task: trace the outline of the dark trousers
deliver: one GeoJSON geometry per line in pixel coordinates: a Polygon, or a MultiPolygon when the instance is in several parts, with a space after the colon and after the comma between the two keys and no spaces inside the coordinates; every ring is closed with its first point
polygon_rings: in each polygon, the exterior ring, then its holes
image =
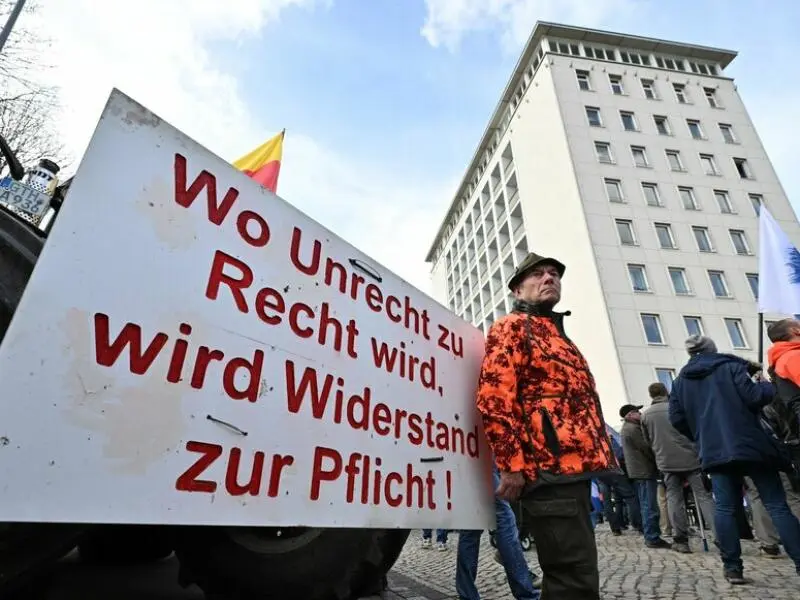
{"type": "Polygon", "coordinates": [[[522,505],[528,525],[535,541],[539,562],[543,575],[541,600],[599,600],[599,580],[597,550],[591,518],[591,489],[589,480],[570,483],[543,486],[530,491],[522,498],[522,505]]]}
{"type": "Polygon", "coordinates": [[[777,531],[787,553],[794,561],[798,574],[800,574],[800,522],[792,513],[787,503],[784,489],[778,473],[767,468],[755,466],[737,471],[716,472],[711,475],[716,508],[715,515],[717,539],[724,568],[729,571],[741,571],[743,567],[739,534],[735,515],[737,506],[742,506],[743,475],[749,475],[758,490],[761,499],[777,531]]]}
{"type": "Polygon", "coordinates": [[[660,512],[657,495],[658,485],[656,479],[637,479],[633,480],[637,490],[641,511],[645,542],[654,542],[661,537],[661,532],[659,523],[660,519],[660,512]]]}
{"type": "Polygon", "coordinates": [[[628,514],[632,526],[638,530],[642,530],[641,517],[641,511],[637,494],[630,481],[625,475],[617,474],[601,477],[599,481],[604,498],[604,514],[612,531],[622,531],[625,522],[623,501],[627,509],[628,514]]]}

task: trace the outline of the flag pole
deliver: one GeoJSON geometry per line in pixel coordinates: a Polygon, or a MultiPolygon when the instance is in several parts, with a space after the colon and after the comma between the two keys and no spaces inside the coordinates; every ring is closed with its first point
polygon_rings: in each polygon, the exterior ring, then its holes
{"type": "Polygon", "coordinates": [[[759,364],[764,365],[764,317],[763,312],[758,312],[758,360],[759,364]]]}

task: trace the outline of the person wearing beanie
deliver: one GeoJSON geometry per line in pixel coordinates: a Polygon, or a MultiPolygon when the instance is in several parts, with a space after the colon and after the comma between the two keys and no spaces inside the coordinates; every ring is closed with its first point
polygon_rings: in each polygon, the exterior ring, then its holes
{"type": "Polygon", "coordinates": [[[774,389],[771,383],[753,381],[754,367],[748,360],[729,354],[719,353],[712,339],[702,336],[693,336],[686,340],[685,347],[690,358],[673,383],[668,409],[669,419],[674,428],[693,442],[698,452],[701,468],[711,476],[715,505],[715,532],[726,579],[733,584],[748,583],[744,577],[739,534],[735,514],[740,503],[745,476],[752,480],[800,576],[800,522],[789,509],[779,473],[791,468],[788,452],[762,428],[759,416],[762,409],[774,399],[774,389]]]}

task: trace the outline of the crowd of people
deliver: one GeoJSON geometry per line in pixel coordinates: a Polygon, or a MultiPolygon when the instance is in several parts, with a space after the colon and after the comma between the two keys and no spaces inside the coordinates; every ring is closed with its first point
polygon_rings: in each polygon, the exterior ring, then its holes
{"type": "MultiPolygon", "coordinates": [[[[687,503],[692,504],[697,526],[706,530],[721,558],[724,576],[732,584],[746,583],[741,556],[741,517],[745,497],[751,510],[755,532],[765,556],[780,556],[780,544],[800,572],[800,488],[795,465],[800,464],[800,321],[785,319],[769,327],[768,382],[760,366],[730,354],[720,353],[711,338],[697,335],[686,340],[688,361],[668,390],[661,382],[649,385],[650,406],[627,404],[620,409],[620,444],[609,434],[592,373],[582,353],[565,332],[564,320],[571,313],[555,311],[566,266],[556,259],[531,253],[522,261],[507,285],[515,297],[513,311],[493,324],[488,333],[477,393],[477,405],[494,459],[498,557],[505,568],[512,594],[518,599],[598,600],[601,587],[594,528],[601,510],[615,536],[630,526],[640,532],[646,549],[692,553],[687,503]],[[510,502],[519,502],[538,554],[541,580],[527,568],[510,502]],[[592,489],[595,483],[603,500],[602,507],[593,505],[592,489]]],[[[480,536],[480,531],[459,534],[456,585],[461,600],[479,600],[475,584],[480,536]]],[[[437,535],[440,549],[446,549],[446,533],[437,535]]],[[[432,531],[425,531],[423,544],[431,545],[432,531]]]]}

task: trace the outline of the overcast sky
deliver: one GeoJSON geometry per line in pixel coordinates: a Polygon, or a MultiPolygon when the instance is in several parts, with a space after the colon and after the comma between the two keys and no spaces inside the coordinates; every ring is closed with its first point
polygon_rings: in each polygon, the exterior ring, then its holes
{"type": "Polygon", "coordinates": [[[800,2],[774,1],[760,5],[742,0],[303,0],[71,0],[66,2],[42,0],[39,14],[22,18],[54,41],[47,58],[54,67],[47,75],[61,87],[64,110],[59,122],[64,141],[76,159],[82,155],[111,88],[116,86],[219,155],[232,161],[285,127],[287,131],[279,195],[424,291],[430,290],[425,254],[534,22],[538,19],[721,47],[741,52],[729,68],[791,200],[800,198],[800,174],[791,136],[797,134],[796,110],[790,109],[800,95],[798,72],[800,2]]]}

